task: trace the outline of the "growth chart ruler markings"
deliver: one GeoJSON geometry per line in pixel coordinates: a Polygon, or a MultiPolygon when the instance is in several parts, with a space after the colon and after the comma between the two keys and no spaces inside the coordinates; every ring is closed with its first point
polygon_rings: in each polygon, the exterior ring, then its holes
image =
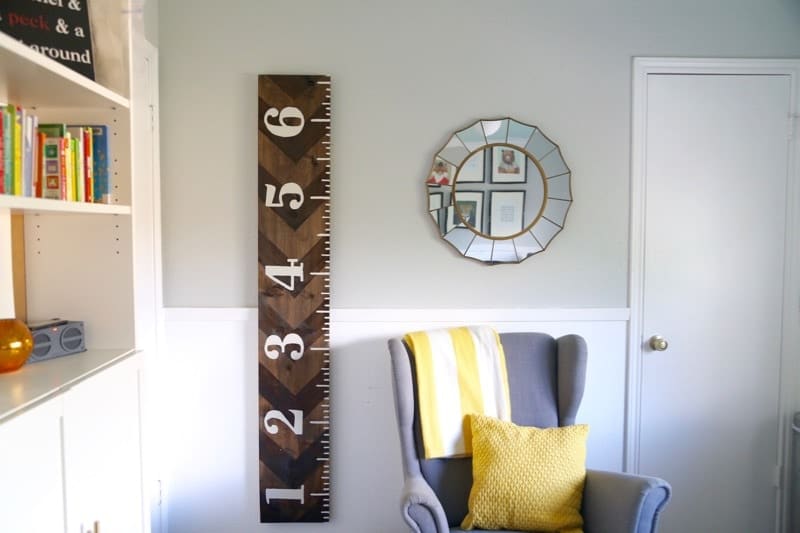
{"type": "Polygon", "coordinates": [[[261,522],[326,522],[330,514],[330,357],[329,346],[330,271],[330,76],[260,75],[258,79],[258,172],[259,346],[259,493],[261,522]]]}

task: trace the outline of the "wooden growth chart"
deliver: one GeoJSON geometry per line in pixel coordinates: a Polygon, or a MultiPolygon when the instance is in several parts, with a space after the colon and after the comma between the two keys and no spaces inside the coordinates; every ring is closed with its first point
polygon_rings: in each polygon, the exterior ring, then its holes
{"type": "Polygon", "coordinates": [[[259,326],[259,400],[260,522],[321,522],[330,520],[330,355],[329,351],[330,167],[330,77],[318,75],[260,75],[258,79],[258,244],[259,278],[258,318],[259,326]]]}

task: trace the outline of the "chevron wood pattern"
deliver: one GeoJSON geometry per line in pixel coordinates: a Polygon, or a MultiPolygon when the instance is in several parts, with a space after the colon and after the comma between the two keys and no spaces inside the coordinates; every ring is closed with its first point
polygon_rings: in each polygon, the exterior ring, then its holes
{"type": "Polygon", "coordinates": [[[330,167],[330,76],[260,75],[258,79],[258,250],[259,272],[258,322],[259,326],[259,442],[260,522],[325,522],[330,518],[330,355],[329,351],[330,167]]]}

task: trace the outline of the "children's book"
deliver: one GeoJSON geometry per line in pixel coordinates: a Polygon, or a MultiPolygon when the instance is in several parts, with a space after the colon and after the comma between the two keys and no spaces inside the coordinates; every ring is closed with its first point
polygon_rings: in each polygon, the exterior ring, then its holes
{"type": "Polygon", "coordinates": [[[75,201],[77,196],[76,186],[75,163],[74,157],[75,153],[75,143],[68,131],[65,136],[66,142],[66,154],[67,176],[67,195],[66,199],[69,201],[75,201]]]}
{"type": "Polygon", "coordinates": [[[4,155],[4,188],[5,194],[13,194],[13,120],[10,106],[3,106],[3,117],[4,129],[3,133],[4,155]]]}
{"type": "Polygon", "coordinates": [[[43,123],[38,126],[40,133],[44,133],[48,138],[64,137],[67,131],[67,128],[65,124],[47,123],[43,123]]]}
{"type": "Polygon", "coordinates": [[[13,194],[13,121],[12,106],[5,106],[3,109],[3,133],[4,155],[4,188],[5,194],[13,194]]]}
{"type": "Polygon", "coordinates": [[[62,192],[62,183],[65,183],[65,178],[62,178],[63,171],[62,162],[62,152],[63,138],[56,138],[44,136],[43,151],[44,182],[42,188],[42,198],[63,199],[62,192]]]}
{"type": "Polygon", "coordinates": [[[108,135],[108,127],[105,125],[88,125],[84,127],[91,128],[92,134],[92,150],[94,202],[101,203],[112,204],[112,199],[111,194],[113,186],[110,169],[110,145],[108,135]]]}
{"type": "Polygon", "coordinates": [[[34,122],[35,116],[26,110],[23,114],[23,154],[22,177],[22,186],[20,194],[27,197],[31,197],[32,193],[34,166],[34,137],[35,129],[34,122]]]}
{"type": "Polygon", "coordinates": [[[14,161],[13,166],[13,188],[12,193],[15,195],[22,195],[22,171],[23,149],[22,147],[23,139],[22,131],[23,127],[22,108],[15,106],[9,106],[13,111],[13,157],[14,161]]]}
{"type": "Polygon", "coordinates": [[[59,149],[61,165],[61,199],[66,200],[71,200],[72,186],[71,180],[72,176],[70,161],[71,161],[70,156],[71,151],[70,147],[71,143],[67,133],[66,136],[61,138],[60,151],[59,149]]]}
{"type": "Polygon", "coordinates": [[[83,127],[84,149],[84,163],[86,186],[85,184],[86,191],[84,201],[91,203],[94,203],[94,174],[93,151],[93,140],[92,129],[88,127],[83,127]]]}
{"type": "Polygon", "coordinates": [[[84,141],[83,128],[79,126],[68,126],[67,130],[71,138],[71,146],[73,150],[72,157],[74,188],[74,196],[72,200],[81,202],[85,201],[85,170],[84,141]]]}
{"type": "Polygon", "coordinates": [[[34,185],[34,195],[38,198],[44,198],[43,193],[45,178],[45,169],[44,148],[45,142],[47,138],[45,134],[37,131],[36,155],[37,165],[37,170],[34,185]]]}
{"type": "Polygon", "coordinates": [[[0,106],[0,194],[5,194],[5,148],[4,123],[5,111],[4,106],[0,106]]]}

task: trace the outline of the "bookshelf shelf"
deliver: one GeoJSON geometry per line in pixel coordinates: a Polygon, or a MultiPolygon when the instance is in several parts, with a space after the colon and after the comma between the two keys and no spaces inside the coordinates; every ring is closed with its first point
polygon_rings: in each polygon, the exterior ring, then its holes
{"type": "Polygon", "coordinates": [[[40,212],[46,213],[81,214],[104,214],[131,215],[131,207],[126,205],[74,202],[58,200],[4,195],[0,195],[0,209],[9,208],[12,214],[34,214],[40,212]]]}
{"type": "Polygon", "coordinates": [[[0,391],[8,391],[0,395],[0,423],[5,421],[47,400],[107,367],[135,353],[132,348],[120,348],[118,349],[95,349],[42,362],[23,366],[20,370],[6,374],[0,374],[0,391]]]}
{"type": "Polygon", "coordinates": [[[116,107],[128,109],[131,105],[128,99],[79,74],[19,42],[6,34],[0,33],[0,82],[5,83],[4,91],[9,102],[26,107],[44,106],[54,108],[103,108],[116,107]]]}

